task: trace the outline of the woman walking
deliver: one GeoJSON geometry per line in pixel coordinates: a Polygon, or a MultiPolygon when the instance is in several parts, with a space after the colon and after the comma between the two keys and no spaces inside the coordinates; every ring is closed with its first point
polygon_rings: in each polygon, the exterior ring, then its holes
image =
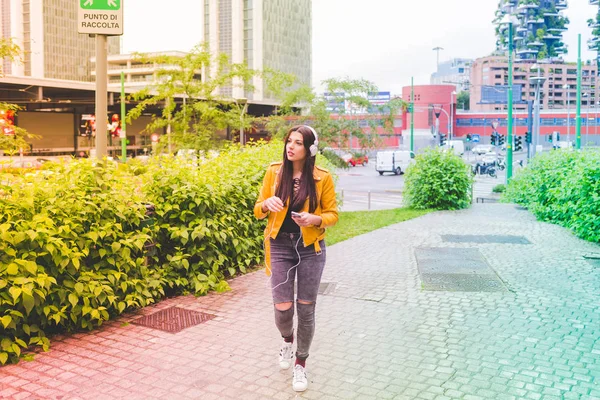
{"type": "Polygon", "coordinates": [[[274,163],[268,167],[260,194],[254,208],[255,216],[260,219],[269,216],[265,233],[266,274],[271,276],[271,285],[275,316],[275,323],[283,338],[279,358],[280,369],[287,369],[292,365],[294,336],[294,299],[298,319],[296,337],[297,346],[293,374],[293,390],[302,391],[307,389],[306,363],[315,329],[315,308],[318,290],[326,259],[325,228],[334,225],[338,219],[337,203],[332,176],[327,170],[315,166],[318,138],[316,131],[307,124],[291,127],[284,140],[283,161],[274,163]],[[294,281],[297,280],[297,294],[294,293],[294,281]]]}

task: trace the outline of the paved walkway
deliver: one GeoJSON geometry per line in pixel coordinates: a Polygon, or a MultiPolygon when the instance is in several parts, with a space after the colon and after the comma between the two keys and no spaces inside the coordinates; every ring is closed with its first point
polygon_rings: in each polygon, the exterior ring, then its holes
{"type": "Polygon", "coordinates": [[[579,240],[560,227],[538,222],[527,212],[505,204],[475,204],[471,209],[457,212],[439,212],[363,235],[330,247],[324,281],[336,284],[318,299],[316,336],[307,365],[310,383],[308,391],[298,396],[291,390],[291,371],[279,371],[277,363],[279,340],[272,318],[272,305],[262,270],[231,281],[232,292],[197,298],[187,296],[170,299],[110,323],[95,332],[55,337],[50,352],[37,354],[34,361],[0,368],[0,397],[15,399],[298,399],[600,399],[600,268],[583,259],[583,254],[600,253],[599,246],[579,240]],[[502,292],[423,291],[414,249],[426,247],[478,249],[507,288],[502,292]],[[127,323],[135,318],[174,306],[217,315],[214,319],[173,334],[127,323]],[[444,241],[442,235],[523,235],[532,244],[453,243],[444,241]]]}

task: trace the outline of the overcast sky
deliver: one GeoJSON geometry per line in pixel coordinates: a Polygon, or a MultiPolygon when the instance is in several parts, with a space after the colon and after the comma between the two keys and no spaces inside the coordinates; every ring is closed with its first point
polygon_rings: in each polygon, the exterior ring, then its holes
{"type": "MultiPolygon", "coordinates": [[[[440,62],[456,57],[475,58],[486,55],[493,51],[496,39],[492,22],[499,0],[313,0],[313,86],[318,87],[324,79],[335,77],[363,78],[374,82],[380,90],[400,94],[403,86],[410,85],[411,75],[415,80],[415,84],[428,84],[431,74],[436,69],[436,53],[432,49],[437,46],[444,48],[440,53],[440,62]]],[[[202,12],[202,2],[198,0],[128,0],[125,4],[125,33],[123,37],[123,52],[177,50],[188,51],[199,42],[201,27],[198,21],[202,12]]],[[[595,59],[595,54],[587,50],[587,41],[591,36],[591,31],[587,26],[586,19],[594,17],[598,7],[590,6],[588,0],[571,0],[566,14],[571,22],[564,38],[570,52],[564,57],[568,61],[577,61],[577,34],[582,33],[582,60],[595,59]]]]}

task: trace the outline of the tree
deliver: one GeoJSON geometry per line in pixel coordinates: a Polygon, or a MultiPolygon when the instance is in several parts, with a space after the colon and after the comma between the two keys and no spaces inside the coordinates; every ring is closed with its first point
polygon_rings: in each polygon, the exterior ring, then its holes
{"type": "MultiPolygon", "coordinates": [[[[14,125],[14,115],[21,108],[14,104],[0,102],[0,149],[11,155],[15,154],[21,149],[29,149],[28,139],[38,138],[39,136],[31,134],[24,129],[14,125]]],[[[13,43],[11,39],[0,38],[0,59],[7,59],[11,61],[21,61],[21,50],[19,46],[13,43]]],[[[1,63],[0,65],[0,77],[5,75],[1,63]]]]}
{"type": "MultiPolygon", "coordinates": [[[[156,116],[146,128],[147,133],[171,125],[172,132],[166,139],[176,148],[186,148],[200,150],[207,150],[215,146],[217,132],[231,126],[249,128],[254,118],[245,112],[245,104],[234,100],[229,96],[219,94],[219,88],[230,87],[243,87],[247,90],[252,90],[251,80],[258,72],[248,68],[245,64],[231,64],[227,55],[221,54],[213,57],[205,45],[197,45],[184,58],[169,55],[153,56],[138,54],[137,58],[146,63],[152,63],[165,66],[156,72],[156,81],[130,97],[139,102],[127,115],[128,122],[139,117],[149,106],[161,104],[164,106],[161,116],[156,116]],[[178,107],[173,100],[177,97],[185,99],[185,105],[178,107]]],[[[166,147],[163,140],[161,147],[166,147]]]]}
{"type": "Polygon", "coordinates": [[[457,105],[461,106],[463,110],[469,110],[470,108],[470,93],[467,91],[461,91],[457,96],[457,105]]]}
{"type": "Polygon", "coordinates": [[[381,129],[385,132],[393,133],[394,117],[400,109],[406,109],[407,103],[397,98],[382,106],[374,106],[369,100],[369,95],[379,92],[377,88],[372,82],[362,79],[352,79],[348,78],[340,79],[333,78],[324,81],[327,98],[317,96],[310,87],[301,86],[294,90],[289,90],[284,93],[278,113],[268,118],[267,128],[276,136],[282,137],[292,124],[302,124],[307,123],[314,127],[319,133],[319,147],[323,148],[334,145],[338,147],[347,147],[349,138],[358,138],[359,145],[364,148],[371,148],[377,146],[379,135],[371,134],[381,129]],[[369,113],[369,118],[359,118],[359,114],[369,113]],[[343,107],[333,110],[333,105],[343,105],[343,107]]]}

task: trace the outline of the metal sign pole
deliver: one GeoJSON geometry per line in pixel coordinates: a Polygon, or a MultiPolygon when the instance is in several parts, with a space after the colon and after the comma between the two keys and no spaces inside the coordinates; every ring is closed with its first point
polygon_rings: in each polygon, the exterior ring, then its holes
{"type": "Polygon", "coordinates": [[[107,36],[123,35],[123,0],[78,0],[78,34],[96,35],[96,86],[95,103],[96,136],[95,140],[96,150],[96,158],[101,159],[107,157],[107,89],[108,83],[107,66],[108,62],[107,57],[107,36]]]}
{"type": "Polygon", "coordinates": [[[96,158],[101,159],[107,157],[107,62],[107,35],[96,35],[96,92],[95,96],[96,102],[95,110],[96,120],[96,136],[95,140],[96,150],[96,158]]]}

